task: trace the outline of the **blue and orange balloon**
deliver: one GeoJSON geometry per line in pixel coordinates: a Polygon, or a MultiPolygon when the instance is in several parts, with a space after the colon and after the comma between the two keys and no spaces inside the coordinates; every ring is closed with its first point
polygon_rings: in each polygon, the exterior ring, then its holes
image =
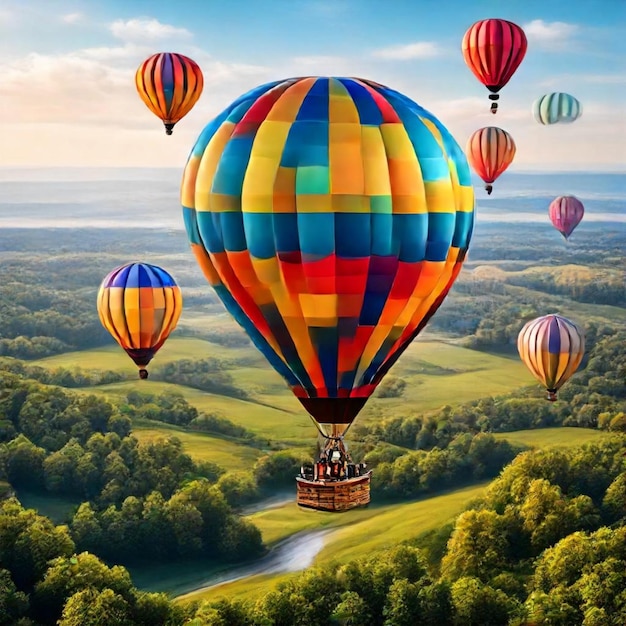
{"type": "Polygon", "coordinates": [[[547,391],[547,399],[551,401],[557,401],[557,392],[566,381],[575,373],[581,362],[584,355],[585,345],[584,331],[571,320],[555,314],[540,317],[526,323],[518,335],[517,344],[519,354],[521,359],[536,379],[544,385],[547,391]]]}
{"type": "Polygon", "coordinates": [[[358,78],[306,77],[273,82],[259,87],[240,97],[205,127],[192,150],[184,172],[181,195],[186,228],[196,260],[220,299],[300,400],[324,436],[341,438],[380,381],[440,306],[459,273],[470,242],[474,217],[474,195],[467,161],[456,141],[436,118],[407,97],[378,83],[358,78]]]}
{"type": "Polygon", "coordinates": [[[142,100],[150,110],[163,121],[167,135],[171,135],[175,124],[190,112],[202,93],[203,87],[203,73],[195,61],[181,54],[164,52],[155,54],[144,61],[137,70],[135,78],[136,88],[142,100]]]}
{"type": "Polygon", "coordinates": [[[182,297],[180,289],[171,275],[160,267],[144,263],[131,263],[116,268],[106,276],[100,287],[97,299],[97,308],[101,323],[126,352],[139,368],[139,375],[143,380],[149,376],[146,367],[176,326],[182,311],[182,297]]]}

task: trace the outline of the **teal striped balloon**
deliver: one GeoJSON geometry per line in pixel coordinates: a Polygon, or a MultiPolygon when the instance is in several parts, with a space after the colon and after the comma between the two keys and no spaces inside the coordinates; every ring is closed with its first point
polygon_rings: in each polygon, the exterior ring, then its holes
{"type": "Polygon", "coordinates": [[[553,92],[555,93],[546,94],[537,99],[533,105],[533,115],[536,121],[543,125],[548,125],[560,123],[572,123],[582,115],[582,105],[576,98],[569,94],[560,92],[553,92]]]}

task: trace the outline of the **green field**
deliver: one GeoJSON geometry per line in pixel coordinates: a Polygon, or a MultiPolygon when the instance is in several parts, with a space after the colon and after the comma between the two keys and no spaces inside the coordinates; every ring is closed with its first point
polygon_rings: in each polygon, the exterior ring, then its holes
{"type": "MultiPolygon", "coordinates": [[[[425,532],[439,528],[454,519],[470,501],[483,493],[488,483],[483,483],[435,497],[408,503],[380,506],[373,505],[339,514],[302,509],[293,503],[251,515],[248,519],[254,522],[262,532],[264,540],[270,545],[297,532],[310,531],[324,528],[331,529],[314,563],[318,566],[336,561],[344,563],[353,559],[365,557],[408,540],[416,538],[425,532]]],[[[221,596],[232,598],[254,598],[265,595],[276,583],[299,574],[258,575],[180,596],[180,600],[214,599],[221,596]]]]}
{"type": "MultiPolygon", "coordinates": [[[[264,437],[292,446],[314,441],[316,431],[308,416],[280,377],[253,347],[225,348],[200,339],[175,336],[167,342],[155,359],[155,364],[186,358],[199,358],[210,355],[220,359],[236,385],[248,393],[250,401],[224,395],[212,394],[182,386],[152,380],[142,381],[134,378],[135,368],[121,349],[115,346],[93,350],[69,353],[32,362],[47,369],[56,367],[129,371],[129,380],[121,383],[82,389],[86,391],[120,396],[131,390],[141,390],[150,393],[179,392],[200,411],[216,413],[264,437]]],[[[432,339],[426,340],[418,339],[406,350],[389,375],[402,378],[407,384],[400,398],[371,398],[359,417],[359,422],[367,424],[388,416],[407,415],[435,409],[447,404],[458,404],[486,396],[503,394],[533,382],[519,359],[467,349],[452,343],[432,339]]]]}
{"type": "MultiPolygon", "coordinates": [[[[127,371],[130,377],[134,377],[137,368],[119,346],[113,345],[82,351],[69,352],[30,362],[34,365],[50,368],[60,367],[67,368],[79,367],[88,370],[100,370],[127,371]]],[[[201,339],[190,337],[182,337],[173,335],[159,351],[151,363],[151,367],[161,364],[182,359],[197,359],[220,355],[220,358],[241,358],[242,352],[250,349],[239,349],[226,348],[201,339]]]]}
{"type": "Polygon", "coordinates": [[[507,433],[496,433],[494,436],[498,439],[507,440],[512,444],[535,448],[573,447],[587,443],[595,442],[612,435],[605,431],[582,428],[570,427],[556,427],[554,428],[548,428],[518,431],[507,433]]]}
{"type": "Polygon", "coordinates": [[[139,441],[150,441],[170,435],[176,437],[181,440],[184,449],[195,461],[210,461],[230,471],[250,470],[258,458],[264,454],[261,450],[203,433],[185,431],[181,429],[160,424],[156,427],[156,422],[154,427],[142,424],[133,426],[133,433],[139,441]]]}

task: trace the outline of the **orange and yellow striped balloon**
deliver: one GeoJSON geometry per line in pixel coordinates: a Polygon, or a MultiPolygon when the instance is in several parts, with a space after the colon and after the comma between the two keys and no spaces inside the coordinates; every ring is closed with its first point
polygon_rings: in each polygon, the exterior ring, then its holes
{"type": "Polygon", "coordinates": [[[136,73],[135,81],[137,90],[142,100],[151,111],[164,122],[166,134],[171,135],[174,125],[190,112],[203,91],[203,75],[199,66],[191,59],[181,54],[173,53],[159,53],[150,57],[141,64],[136,73]]]}
{"type": "Polygon", "coordinates": [[[97,309],[101,322],[117,342],[127,353],[139,368],[140,378],[147,378],[148,374],[146,367],[176,326],[182,311],[182,297],[180,289],[171,275],[160,267],[144,263],[130,263],[117,268],[106,276],[100,287],[97,299],[97,309]]]}
{"type": "Polygon", "coordinates": [[[516,145],[510,134],[497,127],[484,127],[474,132],[467,142],[466,152],[468,160],[474,170],[482,179],[486,183],[485,188],[490,196],[493,187],[492,183],[509,167],[516,153],[516,145]]]}
{"type": "Polygon", "coordinates": [[[547,399],[554,402],[557,398],[557,391],[576,371],[582,360],[585,348],[584,331],[572,321],[558,315],[553,314],[540,317],[528,322],[522,329],[518,335],[517,346],[521,359],[536,379],[546,386],[548,394],[547,399]]]}

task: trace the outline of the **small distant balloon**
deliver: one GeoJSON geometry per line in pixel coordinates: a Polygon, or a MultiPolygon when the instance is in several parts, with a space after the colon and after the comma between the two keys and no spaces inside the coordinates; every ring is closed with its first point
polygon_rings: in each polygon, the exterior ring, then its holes
{"type": "Polygon", "coordinates": [[[518,336],[517,345],[521,359],[535,378],[545,386],[548,393],[547,399],[551,401],[557,401],[557,392],[566,381],[575,373],[583,358],[585,347],[584,331],[573,322],[559,315],[552,314],[537,318],[525,324],[518,336]]]}
{"type": "Polygon", "coordinates": [[[498,105],[499,92],[509,81],[525,56],[527,48],[527,38],[522,28],[513,22],[501,19],[485,19],[474,23],[466,32],[462,41],[462,52],[466,63],[479,81],[491,92],[488,98],[492,101],[491,108],[491,113],[496,114],[498,105]]]}
{"type": "Polygon", "coordinates": [[[181,54],[164,52],[155,54],[144,61],[138,68],[135,78],[136,87],[140,97],[149,109],[163,121],[167,135],[171,135],[175,124],[190,112],[202,93],[203,87],[203,75],[199,66],[191,59],[181,54]]]}
{"type": "Polygon", "coordinates": [[[497,127],[484,127],[474,132],[469,139],[466,148],[466,152],[469,163],[474,170],[482,179],[486,183],[485,188],[489,196],[493,188],[492,184],[509,166],[512,162],[516,152],[515,142],[509,133],[497,127]]]}
{"type": "Polygon", "coordinates": [[[549,206],[549,218],[554,226],[564,237],[567,240],[584,216],[584,207],[581,201],[575,197],[571,196],[560,196],[554,199],[549,206]]]}
{"type": "Polygon", "coordinates": [[[532,112],[534,117],[537,122],[543,125],[562,124],[572,123],[582,116],[582,104],[573,96],[567,93],[555,92],[554,93],[546,94],[537,99],[533,104],[532,112]]]}
{"type": "Polygon", "coordinates": [[[100,287],[97,299],[97,308],[100,320],[103,325],[139,368],[139,375],[143,380],[149,376],[146,367],[176,326],[182,312],[182,297],[180,289],[171,275],[160,267],[144,263],[129,263],[115,269],[106,276],[100,287]]]}

